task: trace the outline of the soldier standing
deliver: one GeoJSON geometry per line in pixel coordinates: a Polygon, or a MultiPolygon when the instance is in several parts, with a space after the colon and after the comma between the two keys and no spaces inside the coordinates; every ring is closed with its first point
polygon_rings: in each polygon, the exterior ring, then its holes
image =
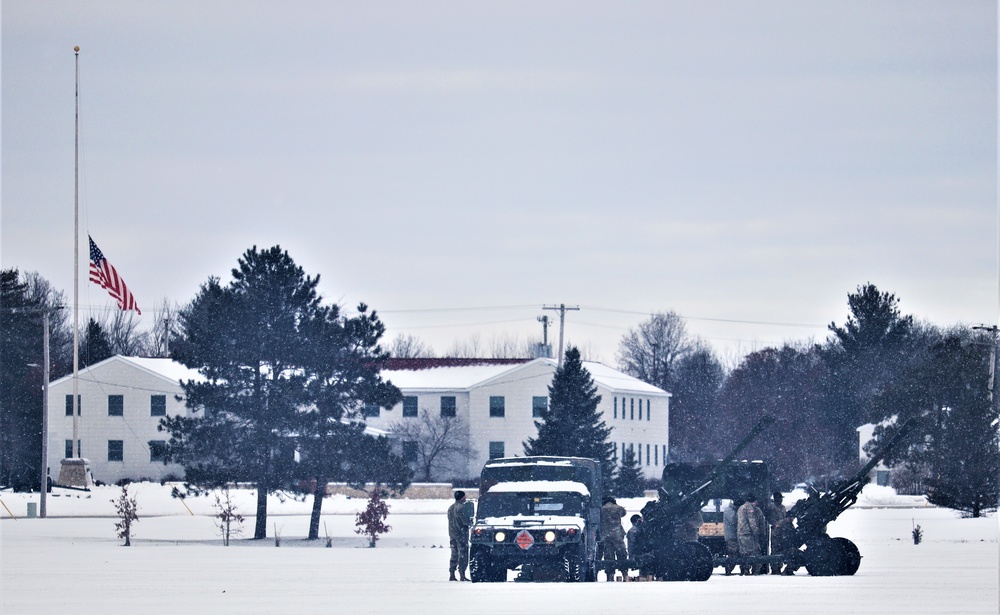
{"type": "Polygon", "coordinates": [[[617,568],[622,572],[623,578],[628,576],[628,568],[626,563],[627,553],[625,546],[625,532],[620,520],[626,515],[626,510],[621,506],[617,504],[615,499],[611,497],[605,497],[601,509],[601,541],[599,546],[601,558],[606,562],[605,569],[608,581],[614,580],[615,560],[620,562],[617,568]]]}
{"type": "MultiPolygon", "coordinates": [[[[756,502],[756,496],[751,492],[746,495],[746,502],[737,510],[737,535],[741,557],[756,557],[761,555],[761,537],[767,532],[767,522],[764,514],[756,502]]],[[[758,563],[747,566],[741,566],[741,574],[760,574],[762,570],[762,564],[758,563]]]]}
{"type": "MultiPolygon", "coordinates": [[[[786,543],[788,542],[788,521],[786,517],[786,509],[783,504],[783,494],[779,491],[775,491],[772,495],[772,503],[768,510],[769,513],[768,518],[771,528],[771,534],[770,543],[772,555],[784,555],[788,547],[786,543]]],[[[781,573],[781,562],[775,562],[771,564],[771,573],[776,575],[781,573]]]]}
{"type": "Polygon", "coordinates": [[[638,554],[637,545],[638,533],[643,520],[641,514],[633,514],[630,519],[632,526],[626,533],[628,554],[629,559],[634,560],[638,554]]]}
{"type": "Polygon", "coordinates": [[[456,581],[455,572],[459,572],[461,581],[468,581],[465,572],[469,562],[469,534],[470,522],[466,510],[466,493],[460,490],[454,493],[455,501],[448,509],[447,514],[449,530],[449,538],[451,553],[449,569],[450,573],[449,581],[456,581]]]}
{"type": "MultiPolygon", "coordinates": [[[[737,530],[737,512],[744,502],[743,497],[737,496],[729,502],[729,504],[723,513],[723,524],[724,536],[726,548],[727,562],[725,566],[725,576],[731,575],[740,553],[737,530]]],[[[740,568],[742,574],[744,567],[741,563],[740,568]]]]}

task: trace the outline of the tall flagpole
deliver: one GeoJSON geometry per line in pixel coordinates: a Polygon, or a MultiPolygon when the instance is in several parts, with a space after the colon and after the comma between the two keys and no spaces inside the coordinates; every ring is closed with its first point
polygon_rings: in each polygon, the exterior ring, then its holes
{"type": "Polygon", "coordinates": [[[79,399],[78,373],[79,367],[79,353],[78,349],[79,335],[79,192],[79,86],[80,82],[79,71],[79,46],[75,46],[76,81],[75,104],[75,151],[74,174],[74,304],[73,331],[74,335],[73,356],[73,390],[72,405],[73,431],[71,447],[71,457],[81,458],[81,453],[78,431],[79,399]]]}

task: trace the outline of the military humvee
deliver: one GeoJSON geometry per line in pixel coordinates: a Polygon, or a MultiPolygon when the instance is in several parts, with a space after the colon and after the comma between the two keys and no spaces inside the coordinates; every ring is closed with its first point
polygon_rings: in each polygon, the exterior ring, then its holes
{"type": "Polygon", "coordinates": [[[472,582],[501,582],[507,580],[507,570],[520,569],[519,580],[562,580],[575,582],[596,580],[596,559],[599,536],[602,489],[600,464],[596,460],[570,457],[538,456],[489,460],[485,465],[481,475],[479,499],[475,521],[471,529],[470,574],[472,582]]]}

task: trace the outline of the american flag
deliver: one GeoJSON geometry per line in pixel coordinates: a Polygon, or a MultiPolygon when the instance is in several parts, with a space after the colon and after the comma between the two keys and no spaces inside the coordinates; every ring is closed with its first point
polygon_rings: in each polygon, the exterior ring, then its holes
{"type": "Polygon", "coordinates": [[[118,274],[116,270],[108,261],[92,239],[88,235],[90,250],[90,280],[108,291],[111,296],[117,300],[118,305],[121,310],[134,310],[141,316],[141,311],[136,303],[135,299],[122,278],[118,274]]]}

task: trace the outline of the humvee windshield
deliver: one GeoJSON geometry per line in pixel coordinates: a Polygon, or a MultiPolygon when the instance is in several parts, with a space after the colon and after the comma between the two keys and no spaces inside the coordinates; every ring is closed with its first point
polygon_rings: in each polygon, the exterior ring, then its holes
{"type": "Polygon", "coordinates": [[[551,493],[542,495],[536,493],[514,492],[488,492],[480,497],[477,513],[477,518],[516,516],[581,516],[583,512],[583,498],[580,494],[568,493],[551,493]]]}

